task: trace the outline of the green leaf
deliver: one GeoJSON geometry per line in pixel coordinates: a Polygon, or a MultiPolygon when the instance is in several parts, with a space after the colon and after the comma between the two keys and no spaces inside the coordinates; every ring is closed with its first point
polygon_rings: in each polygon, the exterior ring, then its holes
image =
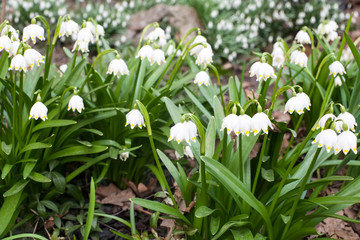
{"type": "Polygon", "coordinates": [[[36,162],[30,162],[26,163],[26,164],[23,171],[23,178],[26,179],[30,174],[36,165],[36,162]]]}
{"type": "Polygon", "coordinates": [[[57,212],[58,214],[59,210],[56,204],[53,202],[49,200],[42,200],[39,202],[49,209],[53,210],[56,214],[57,212]]]}
{"type": "Polygon", "coordinates": [[[247,225],[250,223],[248,222],[242,222],[234,221],[230,221],[228,222],[222,226],[218,233],[211,239],[214,240],[215,240],[219,238],[228,230],[232,227],[236,227],[236,228],[247,225]]]}
{"type": "Polygon", "coordinates": [[[53,182],[55,187],[58,191],[62,193],[63,192],[65,191],[66,184],[65,177],[59,173],[57,172],[52,172],[52,182],[53,182]]]}
{"type": "Polygon", "coordinates": [[[94,178],[91,178],[90,191],[90,196],[88,210],[86,222],[85,227],[84,239],[86,239],[87,240],[90,234],[92,224],[94,216],[95,206],[95,183],[93,179],[94,178]]]}
{"type": "Polygon", "coordinates": [[[159,218],[159,214],[161,214],[157,211],[153,213],[150,218],[150,227],[155,228],[157,227],[158,220],[159,218]]]}
{"type": "Polygon", "coordinates": [[[311,202],[313,202],[319,204],[352,204],[359,203],[360,201],[360,197],[356,196],[325,196],[327,197],[323,197],[312,199],[311,198],[311,202]]]}
{"type": "Polygon", "coordinates": [[[28,233],[23,233],[25,234],[20,234],[12,236],[5,238],[1,239],[3,240],[7,240],[20,239],[31,238],[43,240],[47,240],[47,238],[41,236],[36,234],[28,233]]]}
{"type": "Polygon", "coordinates": [[[222,123],[222,122],[225,116],[222,106],[217,96],[214,96],[213,99],[213,106],[215,119],[216,125],[216,129],[218,133],[219,137],[220,135],[220,141],[223,137],[223,133],[222,135],[220,131],[222,123]]]}
{"type": "Polygon", "coordinates": [[[212,235],[215,235],[218,230],[220,226],[220,216],[218,216],[212,215],[210,221],[210,231],[212,235]]]}
{"type": "Polygon", "coordinates": [[[231,77],[229,79],[228,85],[229,83],[229,91],[230,101],[234,101],[239,102],[239,97],[236,84],[235,83],[234,79],[235,78],[231,77]]]}
{"type": "Polygon", "coordinates": [[[261,168],[261,174],[264,179],[269,182],[273,182],[274,180],[274,173],[273,169],[265,170],[267,169],[261,168]]]}
{"type": "Polygon", "coordinates": [[[170,115],[174,123],[179,123],[181,118],[181,114],[179,110],[175,105],[169,98],[165,97],[162,100],[164,101],[170,115]]]}
{"type": "Polygon", "coordinates": [[[2,170],[1,177],[2,179],[6,179],[5,178],[8,174],[14,165],[10,164],[5,164],[2,170]]]}
{"type": "Polygon", "coordinates": [[[5,142],[1,142],[1,147],[3,151],[4,151],[6,155],[10,155],[12,148],[12,144],[7,145],[5,142]]]}
{"type": "Polygon", "coordinates": [[[0,235],[1,239],[6,233],[7,235],[6,228],[7,230],[9,224],[13,224],[14,221],[15,223],[16,218],[12,217],[18,209],[18,206],[23,198],[22,197],[22,191],[20,190],[15,193],[11,195],[10,195],[4,199],[0,210],[0,235]]]}
{"type": "Polygon", "coordinates": [[[21,153],[31,150],[38,149],[49,148],[53,146],[49,143],[33,142],[35,143],[31,143],[25,146],[21,151],[21,153]]]}
{"type": "Polygon", "coordinates": [[[54,153],[47,158],[47,160],[57,159],[58,158],[71,156],[84,155],[98,153],[102,152],[108,149],[108,147],[106,146],[102,146],[94,145],[93,147],[89,148],[90,147],[80,146],[72,146],[54,153]]]}
{"type": "Polygon", "coordinates": [[[210,119],[208,126],[206,130],[205,137],[205,156],[212,158],[214,154],[215,150],[216,133],[215,118],[212,116],[210,119]]]}
{"type": "Polygon", "coordinates": [[[203,105],[198,99],[198,97],[193,94],[195,93],[192,93],[189,89],[185,87],[185,91],[191,100],[201,112],[205,115],[207,119],[210,119],[211,118],[211,114],[210,113],[203,105]]]}
{"type": "Polygon", "coordinates": [[[12,186],[12,187],[3,194],[3,197],[9,197],[18,193],[24,189],[25,187],[29,182],[29,180],[21,180],[17,182],[12,186]]]}
{"type": "Polygon", "coordinates": [[[231,231],[234,237],[234,239],[249,240],[253,240],[254,238],[252,234],[252,233],[249,228],[241,227],[240,228],[235,230],[236,229],[231,229],[231,231]]]}
{"type": "Polygon", "coordinates": [[[179,219],[184,221],[187,225],[191,226],[192,225],[190,221],[183,215],[177,210],[171,207],[159,202],[149,200],[137,198],[132,198],[131,201],[136,204],[145,208],[146,208],[166,214],[173,216],[179,219]]]}
{"type": "Polygon", "coordinates": [[[212,214],[215,210],[216,209],[211,209],[205,206],[200,206],[200,207],[196,209],[195,214],[196,217],[201,218],[206,217],[212,214]]]}
{"type": "Polygon", "coordinates": [[[116,216],[111,215],[103,213],[99,213],[95,212],[94,215],[99,217],[103,217],[112,219],[122,223],[130,228],[131,228],[131,224],[127,221],[123,219],[116,216]]]}
{"type": "Polygon", "coordinates": [[[44,121],[38,124],[33,128],[32,132],[38,131],[38,130],[47,128],[58,127],[66,126],[76,124],[77,122],[73,120],[65,120],[59,119],[61,120],[50,120],[44,121]]]}
{"type": "Polygon", "coordinates": [[[266,240],[268,239],[259,233],[258,232],[255,236],[254,240],[266,240]]]}
{"type": "Polygon", "coordinates": [[[290,216],[286,216],[282,214],[280,214],[281,218],[286,225],[287,223],[290,219],[290,216]]]}
{"type": "Polygon", "coordinates": [[[39,173],[35,172],[32,172],[29,176],[29,178],[33,180],[34,181],[38,182],[45,183],[51,182],[51,180],[43,175],[39,173]]]}

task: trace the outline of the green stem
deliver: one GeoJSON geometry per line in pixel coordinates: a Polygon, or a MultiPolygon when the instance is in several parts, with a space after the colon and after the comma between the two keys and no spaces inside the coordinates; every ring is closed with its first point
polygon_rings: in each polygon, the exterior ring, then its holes
{"type": "Polygon", "coordinates": [[[264,137],[260,154],[257,167],[256,172],[254,179],[254,182],[252,188],[252,193],[255,194],[255,192],[258,180],[260,173],[262,162],[266,146],[268,135],[267,133],[264,137]]]}
{"type": "Polygon", "coordinates": [[[23,145],[22,127],[23,108],[23,74],[24,74],[22,70],[20,73],[20,77],[19,94],[19,124],[18,135],[20,136],[19,141],[21,149],[23,145]]]}
{"type": "Polygon", "coordinates": [[[216,67],[211,64],[208,64],[208,68],[209,66],[214,72],[217,78],[219,86],[220,94],[223,108],[224,114],[226,111],[225,103],[224,101],[222,87],[218,71],[217,71],[216,67]]]}
{"type": "Polygon", "coordinates": [[[296,196],[296,198],[290,211],[289,217],[290,217],[289,221],[287,222],[281,238],[283,240],[286,235],[288,230],[291,225],[292,219],[293,221],[294,216],[298,203],[305,188],[305,186],[309,178],[318,157],[321,151],[321,148],[318,148],[317,150],[305,175],[301,182],[300,189],[299,187],[298,193],[296,196]]]}
{"type": "Polygon", "coordinates": [[[12,145],[13,157],[14,157],[13,161],[15,161],[16,157],[16,146],[15,148],[16,142],[16,135],[15,133],[17,125],[16,122],[17,109],[16,105],[16,72],[14,73],[13,84],[13,94],[12,98],[13,102],[13,111],[12,134],[12,145]]]}
{"type": "Polygon", "coordinates": [[[239,135],[238,144],[239,160],[239,169],[240,181],[244,182],[244,175],[243,166],[244,162],[243,164],[242,151],[242,136],[241,134],[239,135]]]}
{"type": "Polygon", "coordinates": [[[284,66],[282,65],[277,76],[275,83],[273,92],[271,100],[271,106],[272,106],[269,111],[269,116],[271,117],[273,109],[274,103],[276,99],[276,93],[278,84],[282,73],[283,69],[284,66]]]}
{"type": "Polygon", "coordinates": [[[77,45],[75,50],[72,63],[71,68],[71,70],[73,70],[75,66],[78,53],[79,46],[77,45]]]}

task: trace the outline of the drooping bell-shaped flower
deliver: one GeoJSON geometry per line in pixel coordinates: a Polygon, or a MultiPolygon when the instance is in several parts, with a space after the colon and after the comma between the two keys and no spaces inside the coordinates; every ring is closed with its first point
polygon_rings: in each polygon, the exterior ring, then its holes
{"type": "Polygon", "coordinates": [[[9,37],[7,36],[1,36],[0,39],[0,53],[3,50],[7,51],[9,54],[11,46],[12,43],[9,37]]]}
{"type": "Polygon", "coordinates": [[[227,129],[227,133],[230,134],[232,132],[236,133],[237,131],[239,136],[240,132],[240,129],[238,116],[235,114],[229,114],[224,118],[222,123],[220,131],[221,130],[222,132],[225,128],[227,129]]]}
{"type": "Polygon", "coordinates": [[[200,72],[196,74],[195,78],[194,83],[199,85],[200,87],[203,83],[206,87],[207,86],[209,85],[211,81],[210,82],[210,78],[209,74],[205,71],[200,71],[200,72]]]}
{"type": "Polygon", "coordinates": [[[153,48],[149,45],[144,45],[139,51],[137,55],[136,54],[136,58],[138,58],[140,57],[141,61],[142,60],[145,58],[147,58],[150,63],[152,61],[153,51],[154,51],[153,48]]]}
{"type": "Polygon", "coordinates": [[[284,113],[289,112],[291,115],[294,112],[298,113],[300,115],[304,113],[305,103],[300,98],[296,97],[292,97],[286,102],[285,107],[284,113]]]}
{"type": "Polygon", "coordinates": [[[296,42],[300,44],[311,44],[311,40],[309,35],[306,31],[302,30],[301,30],[296,34],[295,38],[296,42]]]}
{"type": "Polygon", "coordinates": [[[327,129],[325,130],[320,132],[316,137],[312,143],[314,144],[316,143],[318,144],[318,148],[323,147],[325,147],[326,151],[329,153],[332,147],[333,149],[337,143],[337,137],[338,137],[335,131],[331,129],[327,129]]]}
{"type": "Polygon", "coordinates": [[[346,73],[344,66],[339,61],[335,61],[331,64],[330,64],[329,68],[330,72],[330,75],[332,75],[336,76],[337,74],[344,75],[342,74],[346,73]]]}
{"type": "Polygon", "coordinates": [[[337,139],[335,147],[335,154],[339,153],[342,150],[345,155],[349,153],[350,149],[356,154],[357,154],[357,138],[355,134],[348,130],[341,133],[337,136],[337,139]]]}
{"type": "Polygon", "coordinates": [[[20,45],[20,41],[15,41],[11,43],[10,51],[9,52],[9,56],[13,56],[17,55],[17,52],[20,45]]]}
{"type": "Polygon", "coordinates": [[[113,74],[119,77],[119,75],[129,75],[129,71],[127,66],[125,62],[121,59],[115,59],[111,61],[108,68],[107,74],[113,74]]]}
{"type": "Polygon", "coordinates": [[[256,76],[256,81],[259,81],[263,79],[265,81],[269,78],[274,78],[276,77],[273,67],[271,66],[267,63],[255,62],[251,67],[249,73],[250,71],[250,76],[256,76]]]}
{"type": "Polygon", "coordinates": [[[126,121],[125,128],[128,125],[130,125],[131,129],[133,129],[137,124],[140,129],[144,126],[145,126],[144,120],[143,116],[139,110],[135,109],[134,109],[127,113],[126,116],[126,121]]]}
{"type": "Polygon", "coordinates": [[[46,40],[45,39],[44,34],[44,28],[36,24],[31,24],[28,26],[24,27],[23,32],[23,40],[24,42],[29,40],[31,39],[34,45],[36,42],[36,38],[37,38],[42,41],[46,40]]]}
{"type": "Polygon", "coordinates": [[[252,117],[251,124],[251,130],[256,136],[262,130],[263,132],[267,134],[268,132],[268,130],[269,126],[272,130],[273,128],[271,122],[267,114],[266,114],[262,112],[258,112],[252,117]]]}
{"type": "Polygon", "coordinates": [[[199,53],[197,57],[196,62],[197,65],[206,64],[211,64],[213,61],[212,56],[213,58],[213,54],[211,46],[208,44],[207,43],[207,47],[202,49],[199,53]]]}
{"type": "Polygon", "coordinates": [[[345,112],[341,113],[336,117],[337,123],[339,122],[339,124],[336,124],[336,126],[335,130],[339,133],[343,130],[343,123],[345,123],[349,129],[350,129],[355,132],[355,128],[357,125],[355,118],[351,113],[344,111],[345,112]]]}
{"type": "Polygon", "coordinates": [[[10,25],[6,25],[2,30],[0,35],[3,36],[7,35],[7,33],[10,33],[11,36],[9,37],[14,41],[19,41],[19,35],[16,29],[14,28],[10,25]]]}
{"type": "Polygon", "coordinates": [[[69,101],[68,106],[68,112],[70,109],[74,112],[76,110],[80,113],[85,109],[84,106],[83,99],[78,95],[73,95],[69,101]]]}
{"type": "Polygon", "coordinates": [[[66,37],[70,36],[79,32],[79,26],[76,22],[72,20],[67,20],[69,21],[63,21],[60,27],[59,36],[59,37],[63,37],[66,36],[66,37]]]}
{"type": "Polygon", "coordinates": [[[163,51],[160,49],[155,49],[152,54],[151,61],[150,60],[150,65],[154,65],[152,64],[157,63],[158,65],[162,65],[161,64],[166,62],[165,60],[165,56],[163,51]]]}
{"type": "Polygon", "coordinates": [[[145,38],[146,39],[148,39],[152,41],[155,41],[159,39],[166,39],[165,32],[164,30],[159,27],[156,27],[155,29],[148,34],[145,38]]]}
{"type": "Polygon", "coordinates": [[[311,103],[310,99],[306,93],[302,92],[301,93],[297,93],[296,96],[303,104],[305,109],[306,108],[309,112],[311,104],[311,103]]]}
{"type": "Polygon", "coordinates": [[[308,59],[308,58],[304,52],[297,50],[296,50],[292,52],[290,56],[290,62],[294,64],[296,64],[302,67],[307,67],[308,59]]]}
{"type": "Polygon", "coordinates": [[[322,117],[320,119],[316,128],[317,129],[321,128],[321,130],[324,130],[325,129],[325,125],[329,118],[331,121],[335,120],[336,117],[334,117],[336,116],[330,113],[329,113],[327,114],[326,114],[322,117]]]}
{"type": "Polygon", "coordinates": [[[28,68],[32,69],[35,65],[38,66],[40,66],[40,63],[44,63],[44,61],[45,57],[40,54],[39,52],[34,49],[26,49],[24,53],[24,57],[28,68]]]}
{"type": "Polygon", "coordinates": [[[86,28],[92,33],[93,37],[92,42],[96,41],[95,40],[96,32],[96,29],[99,36],[104,36],[105,34],[103,26],[99,24],[96,25],[96,28],[95,26],[91,21],[87,21],[86,24],[86,28]]]}
{"type": "Polygon", "coordinates": [[[30,111],[29,120],[32,118],[36,120],[40,118],[41,119],[44,121],[47,119],[48,119],[47,114],[48,110],[47,108],[42,102],[38,101],[32,107],[30,111]]]}
{"type": "MultiPolygon", "coordinates": [[[[249,136],[252,126],[252,118],[249,116],[245,114],[242,114],[238,116],[238,122],[239,120],[238,126],[239,124],[239,130],[242,135],[244,135],[249,136]]],[[[235,132],[236,135],[239,135],[239,132],[235,132]]]]}
{"type": "Polygon", "coordinates": [[[78,47],[83,53],[89,52],[88,45],[89,43],[94,41],[94,37],[89,28],[82,28],[79,32],[78,31],[77,38],[72,51],[76,51],[74,50],[78,47]]]}
{"type": "Polygon", "coordinates": [[[182,123],[181,122],[176,124],[172,127],[170,129],[170,135],[168,141],[174,140],[178,143],[182,142],[183,141],[188,142],[186,143],[191,144],[190,140],[193,140],[191,141],[196,142],[197,130],[196,125],[191,121],[186,121],[182,123]]]}
{"type": "MultiPolygon", "coordinates": [[[[342,80],[340,76],[339,75],[334,78],[335,86],[342,86],[342,80]]],[[[345,81],[345,78],[343,78],[343,81],[345,81]]]]}
{"type": "Polygon", "coordinates": [[[19,54],[16,55],[16,56],[12,58],[10,65],[9,70],[22,71],[27,72],[27,64],[25,59],[23,55],[19,54]]]}
{"type": "Polygon", "coordinates": [[[201,51],[202,49],[203,51],[204,47],[202,44],[206,44],[207,42],[206,38],[200,35],[197,35],[192,43],[190,47],[191,48],[190,53],[190,55],[198,55],[201,51]],[[193,45],[198,44],[200,45],[195,46],[193,45]],[[193,46],[195,47],[192,47],[193,46]]]}

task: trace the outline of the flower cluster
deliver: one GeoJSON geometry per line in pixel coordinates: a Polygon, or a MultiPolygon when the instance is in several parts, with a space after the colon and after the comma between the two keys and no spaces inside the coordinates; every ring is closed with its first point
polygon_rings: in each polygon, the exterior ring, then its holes
{"type": "Polygon", "coordinates": [[[317,29],[317,33],[320,35],[326,35],[328,41],[333,41],[338,37],[338,33],[335,31],[338,29],[338,25],[337,24],[334,20],[326,20],[319,24],[319,25],[317,29]]]}
{"type": "Polygon", "coordinates": [[[295,50],[291,53],[290,58],[290,62],[294,64],[296,64],[302,67],[307,67],[308,62],[308,58],[304,52],[297,50],[295,50]]]}
{"type": "Polygon", "coordinates": [[[309,98],[308,95],[303,92],[298,93],[292,97],[286,102],[285,107],[284,113],[288,112],[291,114],[294,112],[298,113],[300,115],[304,113],[304,109],[310,110],[311,103],[309,98]]]}
{"type": "Polygon", "coordinates": [[[254,76],[256,76],[256,81],[264,80],[265,81],[269,78],[276,78],[273,67],[268,64],[269,63],[262,62],[258,61],[260,62],[255,62],[251,67],[249,71],[251,77],[254,76]]]}

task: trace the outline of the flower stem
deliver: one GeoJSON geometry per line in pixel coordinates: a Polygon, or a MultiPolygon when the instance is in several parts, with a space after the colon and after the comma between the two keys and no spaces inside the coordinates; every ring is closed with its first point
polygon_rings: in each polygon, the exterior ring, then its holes
{"type": "MultiPolygon", "coordinates": [[[[18,133],[20,137],[19,139],[20,147],[24,146],[23,145],[22,127],[23,108],[23,73],[24,75],[23,71],[21,71],[20,76],[19,94],[19,126],[18,133]]],[[[15,85],[16,87],[16,84],[15,85]]]]}
{"type": "Polygon", "coordinates": [[[242,136],[240,133],[238,140],[238,144],[239,160],[239,169],[240,181],[244,182],[244,177],[243,164],[244,166],[242,155],[242,136]]]}
{"type": "Polygon", "coordinates": [[[312,171],[316,161],[321,151],[321,148],[318,148],[315,153],[314,158],[313,158],[309,167],[303,179],[302,179],[300,187],[296,196],[296,198],[290,211],[289,217],[290,217],[288,222],[287,222],[281,238],[282,240],[285,237],[293,219],[298,203],[305,188],[305,186],[312,171]]]}
{"type": "Polygon", "coordinates": [[[209,66],[214,72],[217,78],[220,92],[221,99],[224,113],[226,112],[225,102],[224,101],[222,87],[218,71],[217,71],[216,67],[211,64],[208,64],[208,68],[209,66]]]}
{"type": "Polygon", "coordinates": [[[16,100],[16,72],[14,73],[13,84],[13,94],[12,98],[13,102],[13,107],[12,132],[12,143],[13,159],[15,162],[16,154],[16,146],[15,148],[16,142],[16,133],[15,135],[16,127],[16,117],[17,113],[16,100]]]}
{"type": "Polygon", "coordinates": [[[254,182],[252,188],[252,192],[254,195],[256,188],[257,184],[260,173],[262,162],[266,146],[268,135],[267,133],[264,137],[260,154],[256,171],[254,179],[254,182]]]}

